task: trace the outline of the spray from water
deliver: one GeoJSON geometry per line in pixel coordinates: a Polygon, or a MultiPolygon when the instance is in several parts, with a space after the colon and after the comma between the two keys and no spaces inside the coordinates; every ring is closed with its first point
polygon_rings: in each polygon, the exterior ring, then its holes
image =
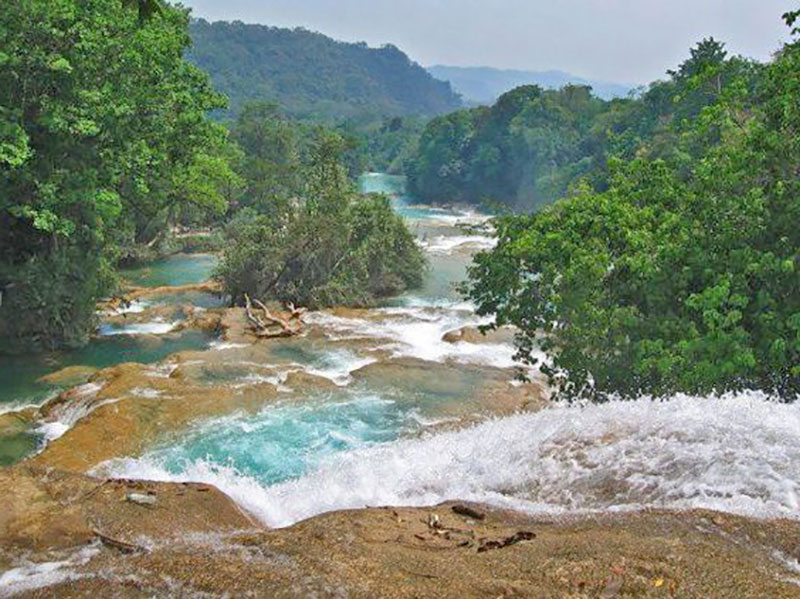
{"type": "Polygon", "coordinates": [[[323,456],[314,471],[293,480],[266,486],[254,476],[201,459],[186,463],[179,473],[170,472],[153,456],[107,463],[103,472],[128,477],[213,483],[270,526],[285,526],[326,511],[382,505],[430,505],[452,499],[478,501],[532,513],[571,513],[596,510],[624,510],[646,508],[706,508],[757,517],[800,518],[800,406],[775,403],[754,392],[716,398],[679,396],[660,403],[648,399],[584,406],[561,406],[486,422],[472,428],[389,442],[323,456]]]}

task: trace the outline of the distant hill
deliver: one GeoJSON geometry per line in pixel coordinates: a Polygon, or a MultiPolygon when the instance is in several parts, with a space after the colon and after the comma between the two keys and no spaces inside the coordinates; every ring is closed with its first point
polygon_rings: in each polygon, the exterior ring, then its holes
{"type": "Polygon", "coordinates": [[[437,65],[427,69],[434,77],[451,83],[456,92],[462,95],[464,101],[473,104],[491,105],[504,93],[522,85],[535,84],[547,89],[559,89],[567,84],[590,85],[597,96],[607,100],[617,97],[626,97],[632,88],[621,84],[584,79],[562,71],[554,70],[540,72],[496,69],[489,67],[457,67],[437,65]]]}
{"type": "Polygon", "coordinates": [[[230,97],[232,114],[247,100],[273,100],[293,116],[331,121],[348,118],[360,120],[385,116],[442,114],[461,107],[461,100],[448,83],[437,80],[395,46],[387,45],[380,48],[370,48],[364,43],[346,43],[336,41],[322,34],[302,29],[290,29],[248,24],[194,20],[189,27],[194,44],[188,55],[189,60],[209,73],[216,88],[230,97]]]}

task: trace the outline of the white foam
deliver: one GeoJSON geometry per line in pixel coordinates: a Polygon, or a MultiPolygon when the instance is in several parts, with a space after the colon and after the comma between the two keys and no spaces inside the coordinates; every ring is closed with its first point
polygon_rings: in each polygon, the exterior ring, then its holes
{"type": "Polygon", "coordinates": [[[162,392],[156,389],[148,387],[143,387],[139,386],[131,389],[131,394],[137,397],[148,399],[155,399],[161,396],[162,392]]]}
{"type": "Polygon", "coordinates": [[[268,487],[231,469],[199,461],[187,465],[182,475],[174,476],[147,458],[116,462],[112,469],[116,476],[209,482],[217,486],[270,526],[284,526],[326,511],[381,505],[430,505],[451,499],[472,500],[534,513],[552,513],[659,508],[706,508],[757,517],[800,518],[800,405],[774,404],[755,392],[720,398],[677,397],[665,403],[645,399],[588,406],[557,406],[540,412],[498,419],[467,429],[399,441],[332,455],[315,471],[300,479],[268,487]]]}
{"type": "Polygon", "coordinates": [[[249,345],[244,343],[237,343],[219,340],[211,341],[210,349],[214,350],[219,351],[230,349],[239,349],[249,347],[249,345]]]}
{"type": "Polygon", "coordinates": [[[86,577],[87,575],[76,571],[75,568],[85,565],[100,551],[99,545],[96,543],[79,550],[66,559],[59,561],[37,563],[25,561],[20,565],[0,574],[0,597],[9,597],[19,593],[28,592],[61,583],[70,580],[74,580],[86,577]]]}
{"type": "Polygon", "coordinates": [[[336,350],[325,355],[325,365],[317,367],[307,365],[304,369],[310,374],[320,376],[330,380],[339,386],[346,386],[351,380],[351,373],[376,361],[374,358],[360,356],[348,350],[336,350]]]}
{"type": "Polygon", "coordinates": [[[450,254],[460,250],[483,250],[490,249],[496,246],[497,240],[494,238],[478,235],[443,235],[424,240],[420,240],[419,245],[427,251],[431,253],[450,254]]]}
{"type": "Polygon", "coordinates": [[[322,312],[313,314],[313,322],[323,327],[337,339],[358,338],[367,338],[391,340],[378,347],[391,351],[394,357],[411,357],[434,362],[452,361],[461,363],[485,365],[500,368],[511,368],[518,365],[513,358],[515,350],[511,343],[473,343],[467,342],[449,343],[442,340],[445,333],[467,326],[476,326],[488,323],[491,319],[476,316],[469,305],[450,302],[437,306],[426,305],[385,308],[375,311],[377,317],[373,320],[337,317],[322,312]]]}
{"type": "Polygon", "coordinates": [[[59,395],[60,390],[52,392],[41,400],[34,403],[25,403],[22,401],[16,402],[12,402],[5,404],[0,404],[0,416],[11,413],[16,413],[31,409],[36,409],[41,407],[59,395]]]}
{"type": "Polygon", "coordinates": [[[180,323],[176,322],[159,322],[135,323],[118,326],[117,325],[103,324],[100,326],[99,333],[102,336],[137,335],[162,335],[170,332],[180,323]]]}
{"type": "Polygon", "coordinates": [[[467,225],[472,226],[487,223],[491,218],[491,216],[477,212],[471,209],[466,208],[456,209],[420,204],[401,203],[400,208],[408,210],[414,210],[414,209],[426,211],[425,216],[417,216],[410,214],[405,215],[405,219],[412,222],[423,223],[427,225],[438,225],[450,227],[454,227],[462,225],[467,225]]]}
{"type": "MultiPolygon", "coordinates": [[[[162,363],[148,368],[147,375],[153,378],[169,378],[172,374],[179,366],[179,364],[173,363],[162,363]]],[[[191,361],[183,363],[186,365],[191,364],[202,363],[201,361],[191,361]]]]}
{"type": "Polygon", "coordinates": [[[69,401],[54,407],[49,416],[47,421],[42,423],[37,427],[36,432],[42,435],[47,443],[62,436],[80,420],[102,404],[94,403],[94,399],[98,392],[103,388],[102,384],[90,382],[79,386],[70,391],[69,401]]]}
{"type": "Polygon", "coordinates": [[[285,384],[290,373],[303,371],[303,368],[291,368],[279,372],[273,375],[266,375],[255,373],[251,373],[240,379],[240,381],[231,385],[233,388],[240,389],[246,387],[254,386],[266,383],[274,386],[277,391],[284,393],[292,393],[293,389],[285,385],[285,384]]]}
{"type": "Polygon", "coordinates": [[[125,305],[120,304],[117,308],[106,311],[103,314],[110,316],[118,316],[128,314],[135,314],[142,313],[150,305],[149,302],[142,300],[134,300],[125,305]]]}
{"type": "Polygon", "coordinates": [[[36,432],[40,434],[44,437],[45,442],[50,442],[63,436],[71,427],[70,425],[59,421],[52,422],[47,422],[37,427],[36,432]]]}

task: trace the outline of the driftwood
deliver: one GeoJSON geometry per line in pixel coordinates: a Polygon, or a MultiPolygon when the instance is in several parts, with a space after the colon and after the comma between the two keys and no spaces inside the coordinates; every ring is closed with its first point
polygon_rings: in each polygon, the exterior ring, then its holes
{"type": "Polygon", "coordinates": [[[257,299],[252,299],[245,293],[245,310],[247,318],[255,335],[260,338],[274,338],[295,336],[301,332],[303,326],[302,315],[306,312],[306,308],[297,308],[291,303],[287,303],[286,307],[289,312],[288,317],[273,315],[264,303],[257,299]],[[254,305],[262,312],[261,316],[254,311],[254,305]]]}
{"type": "Polygon", "coordinates": [[[129,543],[106,535],[95,529],[92,532],[96,535],[103,544],[111,548],[118,550],[123,553],[147,553],[148,549],[143,546],[129,543]]]}

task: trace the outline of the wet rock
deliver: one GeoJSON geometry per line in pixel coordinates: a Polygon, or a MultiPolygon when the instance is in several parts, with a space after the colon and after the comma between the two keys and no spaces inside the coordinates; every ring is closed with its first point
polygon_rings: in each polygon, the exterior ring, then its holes
{"type": "Polygon", "coordinates": [[[303,370],[289,372],[283,385],[299,393],[308,392],[332,392],[337,390],[338,386],[331,380],[327,378],[309,373],[303,370]]]}
{"type": "Polygon", "coordinates": [[[221,293],[222,289],[221,284],[215,281],[208,281],[206,282],[176,286],[148,287],[128,287],[123,300],[129,302],[138,299],[169,294],[181,294],[189,292],[201,292],[215,294],[221,293]]]}
{"type": "Polygon", "coordinates": [[[203,331],[209,333],[216,333],[220,331],[222,327],[222,321],[225,311],[219,309],[199,310],[193,309],[188,311],[188,317],[184,325],[185,328],[190,328],[203,331]]]}
{"type": "Polygon", "coordinates": [[[170,322],[186,316],[185,308],[179,306],[164,304],[158,304],[146,307],[140,312],[131,312],[119,314],[114,313],[105,315],[101,318],[104,324],[119,326],[157,322],[170,322]]]}
{"type": "Polygon", "coordinates": [[[502,327],[498,329],[483,332],[477,327],[471,326],[467,326],[462,328],[447,332],[443,335],[442,340],[449,343],[466,342],[478,344],[485,343],[513,343],[515,334],[515,327],[502,327]]]}
{"type": "Polygon", "coordinates": [[[477,520],[482,520],[486,517],[485,513],[479,511],[463,504],[457,504],[452,506],[452,511],[457,514],[470,518],[477,520]]]}
{"type": "Polygon", "coordinates": [[[257,525],[213,486],[109,480],[35,469],[0,470],[0,498],[9,509],[0,510],[0,566],[7,568],[19,562],[21,553],[31,562],[52,561],[52,550],[103,542],[88,562],[74,566],[75,578],[61,579],[37,592],[42,596],[218,596],[483,597],[510,596],[551,598],[601,596],[609,590],[624,596],[779,598],[797,597],[797,587],[787,566],[774,557],[779,554],[796,560],[800,522],[756,520],[727,515],[718,530],[702,526],[716,515],[700,511],[679,512],[659,511],[560,518],[558,522],[544,521],[509,511],[486,508],[485,519],[465,524],[449,503],[430,508],[377,508],[328,513],[276,531],[257,525]],[[119,500],[120,492],[158,493],[159,509],[147,510],[119,500]]]}
{"type": "Polygon", "coordinates": [[[500,549],[514,545],[526,541],[532,540],[536,538],[536,534],[529,531],[519,531],[511,535],[504,537],[498,540],[488,540],[481,543],[477,548],[477,552],[480,553],[494,549],[500,549]]]}
{"type": "Polygon", "coordinates": [[[5,435],[10,435],[29,430],[35,421],[37,410],[34,408],[29,408],[15,412],[9,412],[4,414],[0,414],[0,436],[5,435]]]}
{"type": "Polygon", "coordinates": [[[226,384],[208,385],[194,380],[169,377],[171,370],[140,364],[122,364],[100,371],[93,376],[90,385],[70,389],[42,408],[42,417],[53,419],[64,413],[79,414],[73,425],[64,435],[53,441],[40,453],[29,459],[26,463],[35,466],[48,466],[76,472],[85,472],[102,462],[115,457],[137,455],[167,435],[178,434],[197,420],[227,414],[235,410],[254,411],[275,400],[277,393],[273,385],[258,385],[252,389],[238,389],[226,384]]]}
{"type": "Polygon", "coordinates": [[[100,535],[125,543],[134,543],[135,539],[146,537],[152,542],[171,539],[180,535],[248,529],[259,526],[227,497],[216,489],[205,485],[209,492],[200,494],[182,494],[181,490],[193,488],[197,485],[107,480],[45,469],[18,466],[0,470],[0,499],[4,508],[0,511],[0,554],[7,552],[19,554],[20,550],[45,551],[85,545],[100,535]],[[139,499],[158,496],[161,510],[141,510],[140,502],[120,501],[120,490],[128,497],[135,496],[139,499]]]}
{"type": "Polygon", "coordinates": [[[413,397],[419,393],[435,395],[439,400],[436,409],[438,418],[459,418],[461,427],[477,418],[491,415],[504,415],[526,410],[540,409],[546,404],[547,396],[544,386],[538,383],[521,383],[516,380],[516,371],[475,364],[452,362],[441,363],[411,358],[396,358],[375,362],[352,372],[353,378],[373,389],[402,390],[401,397],[413,397]]]}
{"type": "Polygon", "coordinates": [[[95,367],[89,366],[76,365],[67,367],[42,377],[37,381],[47,384],[59,386],[73,386],[87,382],[99,369],[95,367]]]}
{"type": "Polygon", "coordinates": [[[16,432],[0,431],[0,467],[13,465],[14,464],[36,451],[40,444],[39,436],[35,434],[31,427],[29,429],[16,432]]]}
{"type": "Polygon", "coordinates": [[[233,343],[253,343],[255,338],[250,329],[247,319],[245,310],[242,308],[228,308],[223,311],[219,324],[221,338],[225,341],[233,343]]]}
{"type": "Polygon", "coordinates": [[[128,501],[140,505],[145,506],[149,506],[151,507],[156,505],[157,499],[155,495],[144,494],[134,493],[130,493],[125,496],[127,502],[128,501]]]}

